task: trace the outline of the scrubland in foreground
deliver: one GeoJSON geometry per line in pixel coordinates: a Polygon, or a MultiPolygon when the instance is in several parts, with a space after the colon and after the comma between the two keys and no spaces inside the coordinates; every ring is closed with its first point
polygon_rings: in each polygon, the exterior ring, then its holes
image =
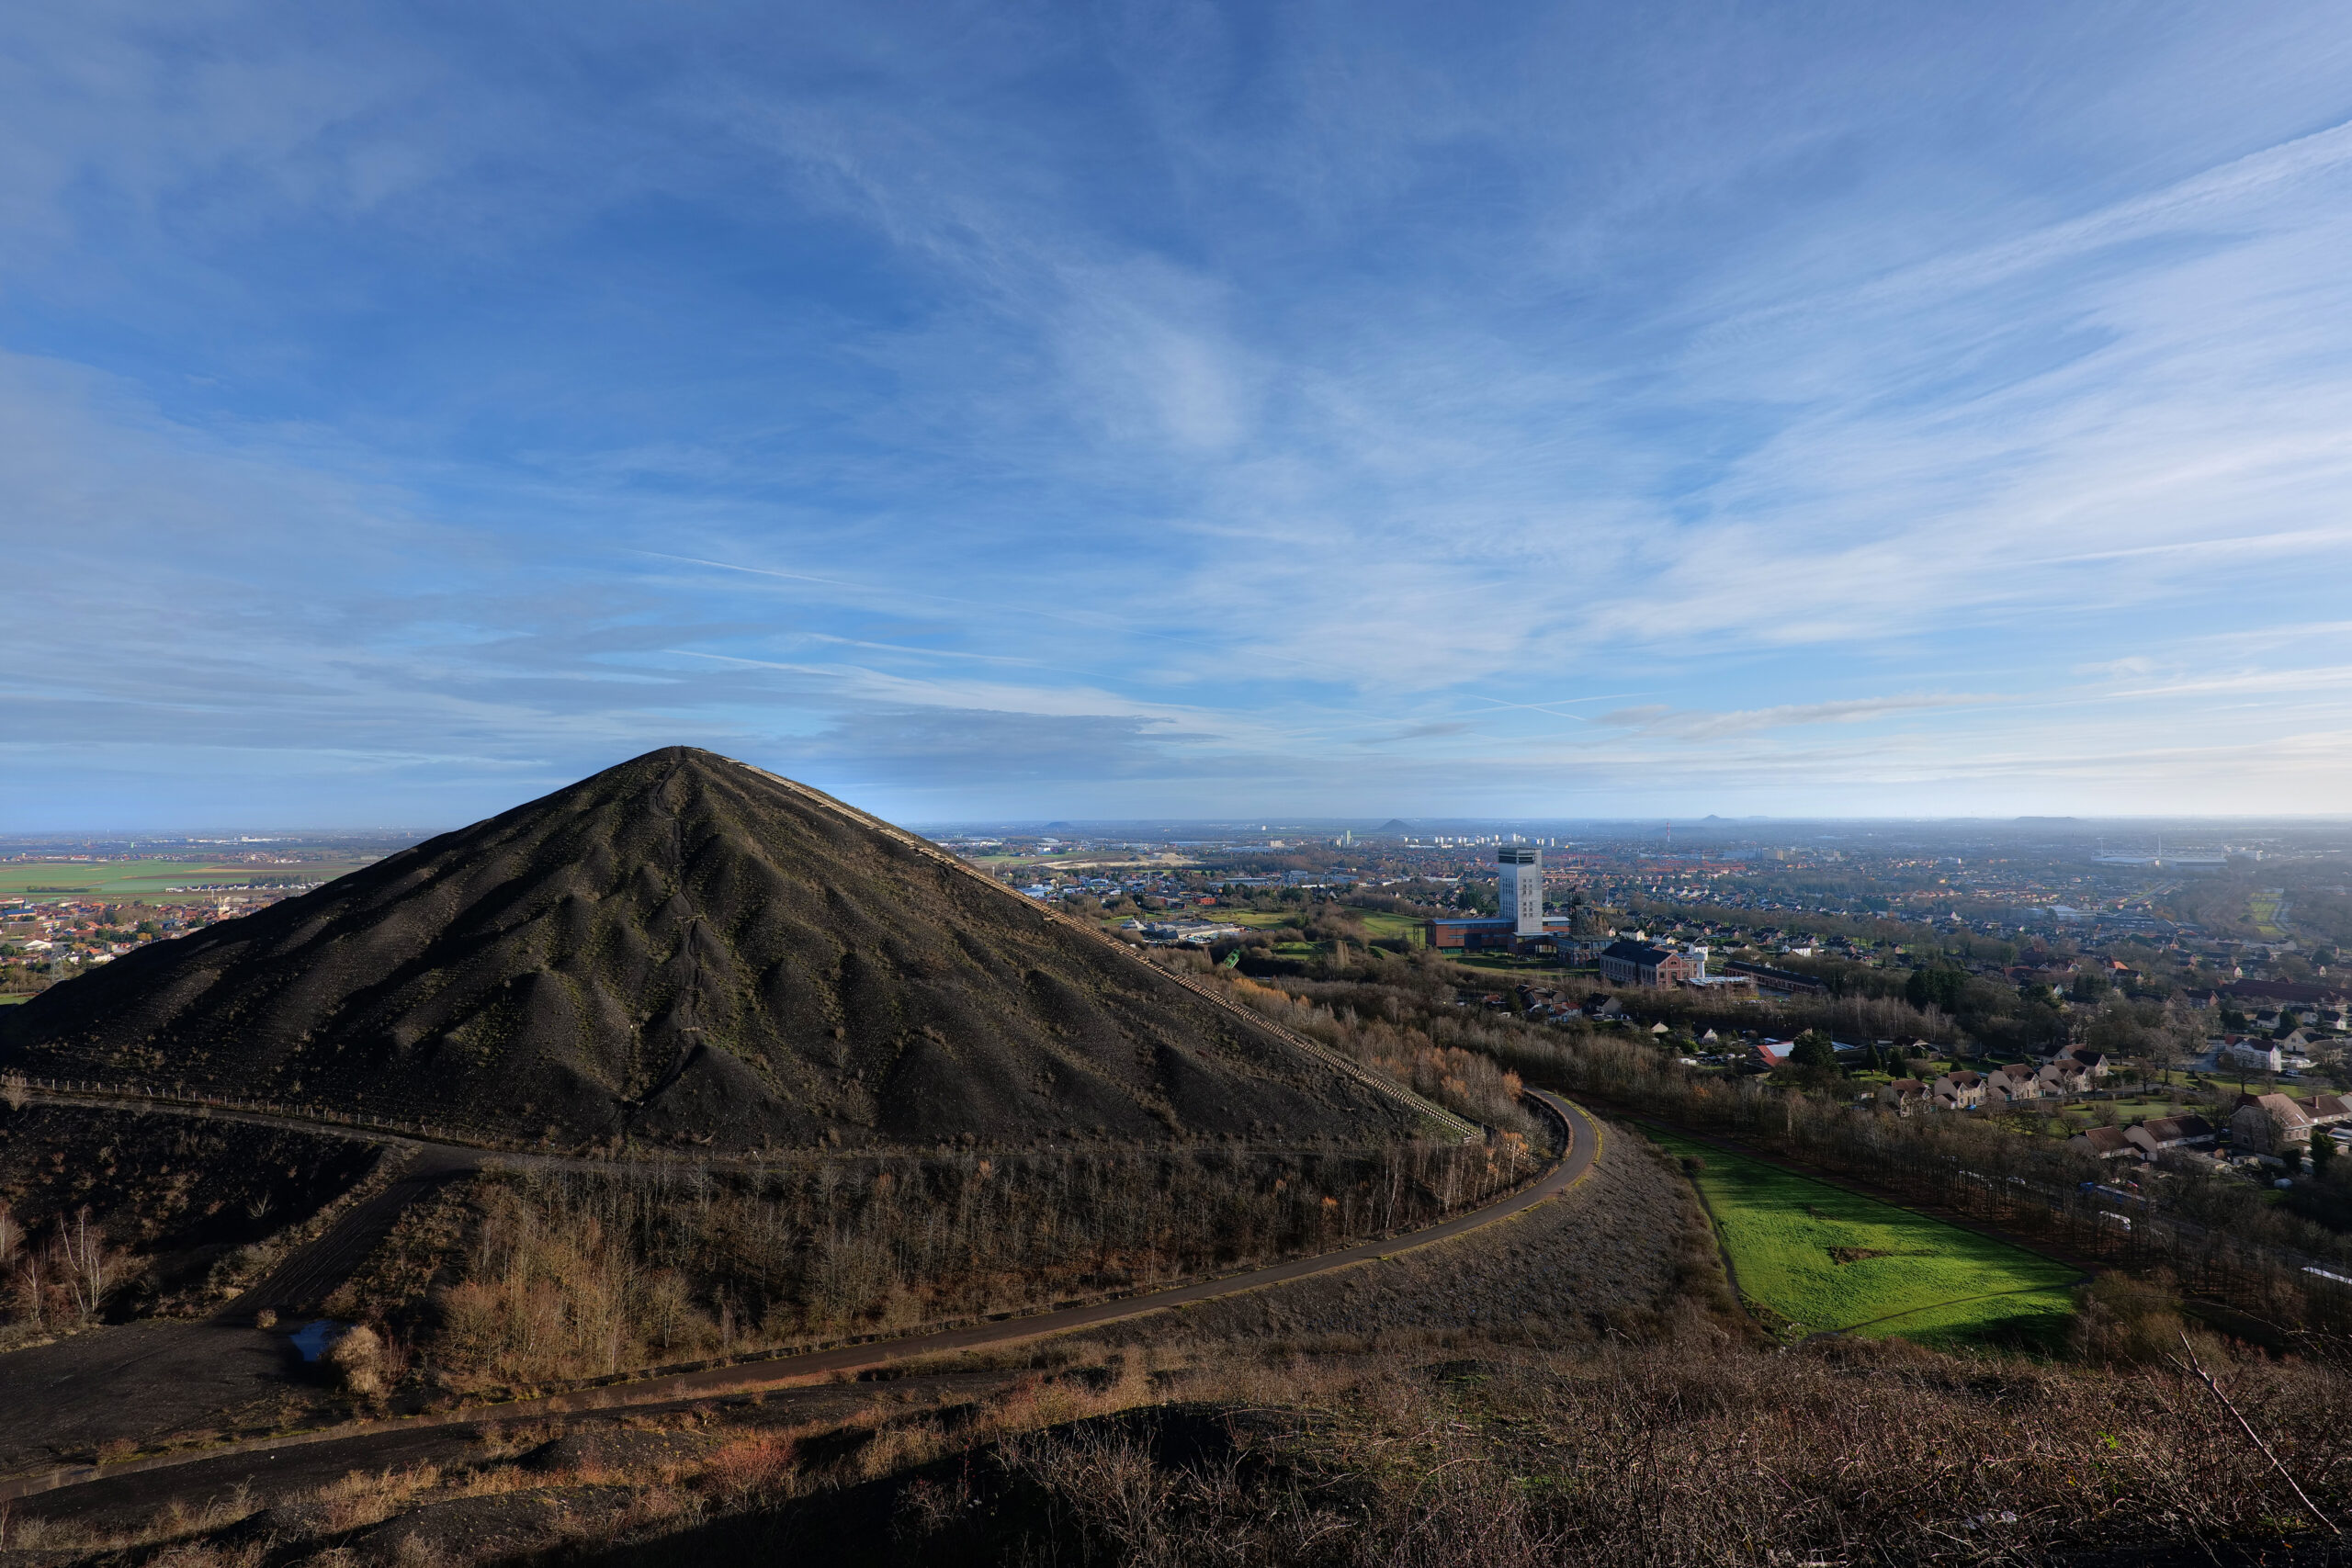
{"type": "Polygon", "coordinates": [[[985,1359],[915,1368],[881,1383],[839,1385],[862,1409],[759,1395],[638,1413],[634,1434],[592,1418],[461,1438],[430,1459],[243,1498],[191,1490],[145,1529],[75,1521],[68,1492],[18,1512],[6,1544],[109,1568],[545,1562],[639,1568],[799,1560],[851,1564],[1296,1563],[1319,1568],[1421,1564],[2081,1562],[2320,1560],[2321,1515],[2352,1509],[2352,1433],[2333,1414],[2352,1398],[2352,1380],[2324,1338],[2293,1359],[2233,1349],[2186,1325],[2165,1284],[2109,1274],[2086,1290],[2064,1350],[2034,1356],[1836,1338],[1778,1348],[1736,1307],[1675,1162],[1639,1138],[1611,1128],[1595,1175],[1565,1198],[1490,1229],[1385,1261],[985,1359]],[[2231,1404],[2178,1365],[2193,1348],[2231,1404]]]}
{"type": "Polygon", "coordinates": [[[474,1390],[604,1375],[636,1367],[918,1327],[1075,1299],[1138,1292],[1420,1226],[1488,1200],[1534,1175],[1542,1164],[1514,1134],[1476,1145],[1400,1145],[1363,1151],[1210,1150],[840,1158],[755,1173],[690,1167],[488,1175],[412,1209],[364,1269],[326,1304],[340,1316],[371,1318],[438,1387],[474,1390]]]}
{"type": "MultiPolygon", "coordinates": [[[[2066,1364],[1839,1339],[1777,1353],[1721,1322],[1689,1316],[1646,1341],[1619,1336],[1571,1351],[1473,1341],[1313,1355],[1171,1333],[1148,1348],[1063,1344],[1013,1369],[983,1397],[942,1406],[920,1371],[884,1388],[854,1416],[812,1422],[752,1401],[658,1416],[666,1435],[589,1427],[494,1433],[446,1462],[349,1477],[307,1494],[174,1516],[109,1539],[76,1536],[71,1520],[19,1519],[10,1544],[54,1551],[49,1561],[262,1568],[286,1563],[561,1562],[616,1568],[808,1560],[846,1564],[1159,1563],[1428,1564],[2283,1561],[2277,1549],[2324,1536],[2308,1507],[2236,1421],[2243,1415],[2323,1512],[2352,1506],[2352,1435],[2326,1415],[2352,1395],[2352,1379],[2332,1365],[2243,1359],[2204,1344],[2237,1413],[2166,1364],[2066,1364]]],[[[2109,1320],[2160,1327],[2162,1304],[2125,1303],[2109,1320]]]]}

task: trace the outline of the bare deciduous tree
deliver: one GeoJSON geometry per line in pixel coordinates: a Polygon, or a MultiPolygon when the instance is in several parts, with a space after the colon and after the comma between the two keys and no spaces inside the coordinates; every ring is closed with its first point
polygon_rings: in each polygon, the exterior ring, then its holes
{"type": "Polygon", "coordinates": [[[107,1245],[102,1227],[93,1224],[87,1205],[79,1210],[70,1224],[62,1216],[59,1217],[57,1235],[51,1246],[55,1273],[60,1276],[79,1322],[85,1325],[96,1320],[119,1281],[124,1255],[107,1245]]]}

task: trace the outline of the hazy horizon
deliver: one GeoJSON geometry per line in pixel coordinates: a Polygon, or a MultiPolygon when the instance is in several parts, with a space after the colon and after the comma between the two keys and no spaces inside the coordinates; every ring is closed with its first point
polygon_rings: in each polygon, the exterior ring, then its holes
{"type": "MultiPolygon", "coordinates": [[[[898,825],[926,833],[1064,830],[1099,834],[1167,834],[1193,829],[1247,836],[1260,833],[1350,831],[1372,836],[1390,821],[1403,821],[1413,833],[1454,834],[1501,830],[1537,833],[1687,833],[1716,837],[1776,828],[1852,828],[1872,830],[1960,829],[2060,829],[2075,837],[2095,836],[2104,830],[2138,834],[2327,828],[2352,824],[2352,813],[2251,816],[2022,816],[1710,815],[1692,817],[1420,816],[1295,813],[1228,818],[971,818],[910,820],[898,825]]],[[[132,840],[235,842],[236,837],[429,837],[469,827],[478,818],[431,824],[224,822],[209,824],[0,829],[0,855],[17,852],[14,846],[87,841],[112,844],[132,840]]],[[[2116,844],[2117,852],[2136,852],[2149,845],[2116,844]]]]}

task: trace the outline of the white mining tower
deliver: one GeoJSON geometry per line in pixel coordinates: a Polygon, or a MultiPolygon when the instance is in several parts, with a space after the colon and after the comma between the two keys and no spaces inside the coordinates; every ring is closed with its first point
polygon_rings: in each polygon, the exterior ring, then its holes
{"type": "Polygon", "coordinates": [[[1514,920],[1514,934],[1521,937],[1544,935],[1544,877],[1541,849],[1522,846],[1503,846],[1497,851],[1500,914],[1514,920]]]}

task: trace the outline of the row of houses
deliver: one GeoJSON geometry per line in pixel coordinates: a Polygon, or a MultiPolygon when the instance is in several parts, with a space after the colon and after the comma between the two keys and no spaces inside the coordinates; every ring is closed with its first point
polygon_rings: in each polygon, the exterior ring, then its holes
{"type": "Polygon", "coordinates": [[[1916,1109],[1962,1111],[2075,1095],[2089,1091],[2113,1070],[2108,1056],[2096,1051],[2081,1050],[2062,1053],[2040,1063],[2008,1062],[1984,1073],[1959,1067],[1928,1082],[1914,1078],[1896,1079],[1881,1089],[1880,1100],[1904,1115],[1916,1109]]]}
{"type": "MultiPolygon", "coordinates": [[[[2342,1125],[2352,1131],[2352,1099],[2329,1093],[2302,1101],[2282,1093],[2240,1095],[2226,1124],[2232,1151],[2278,1158],[2342,1125]]],[[[2219,1132],[2201,1115],[2152,1119],[2132,1126],[2092,1127],[2070,1139],[2068,1146],[2100,1158],[2134,1157],[2150,1162],[2162,1153],[2209,1154],[2218,1143],[2219,1132]]]]}
{"type": "Polygon", "coordinates": [[[2352,1101],[2340,1095],[2324,1094],[2301,1101],[2285,1093],[2241,1094],[2228,1123],[2233,1147],[2260,1155],[2283,1156],[2292,1147],[2301,1147],[2327,1130],[2352,1122],[2352,1101]]]}
{"type": "Polygon", "coordinates": [[[2069,1147],[2103,1158],[2132,1156],[2151,1163],[2163,1154],[2181,1152],[2201,1154],[2210,1151],[2218,1139],[2217,1129],[2203,1116],[2191,1114],[2146,1120],[2128,1127],[2114,1126],[2094,1127],[2068,1140],[2069,1147]]]}

